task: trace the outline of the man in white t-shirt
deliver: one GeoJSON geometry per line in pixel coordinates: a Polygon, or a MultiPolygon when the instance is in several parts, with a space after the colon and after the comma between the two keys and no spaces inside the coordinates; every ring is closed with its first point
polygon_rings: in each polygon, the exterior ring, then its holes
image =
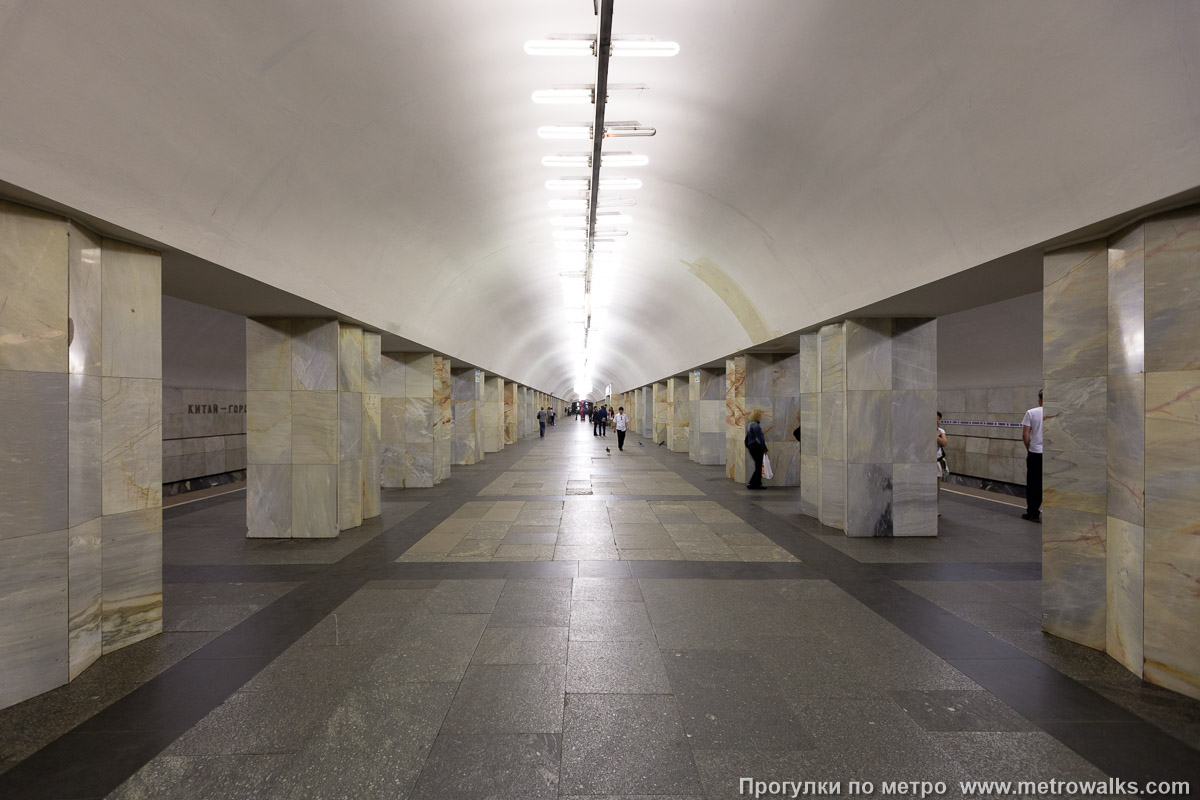
{"type": "Polygon", "coordinates": [[[627,430],[628,418],[624,411],[623,407],[619,407],[617,413],[614,417],[614,424],[617,432],[618,446],[619,451],[623,451],[623,446],[627,430]]]}
{"type": "Polygon", "coordinates": [[[1038,395],[1038,406],[1027,411],[1022,422],[1022,438],[1027,451],[1027,481],[1026,485],[1027,505],[1027,512],[1022,515],[1023,519],[1040,523],[1040,508],[1042,501],[1043,412],[1043,395],[1040,389],[1038,395]]]}

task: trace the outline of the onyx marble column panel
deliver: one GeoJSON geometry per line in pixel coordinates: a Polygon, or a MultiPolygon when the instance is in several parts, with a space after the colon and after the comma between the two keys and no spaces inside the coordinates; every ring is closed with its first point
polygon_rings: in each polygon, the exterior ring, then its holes
{"type": "Polygon", "coordinates": [[[1196,590],[1196,576],[1200,574],[1200,548],[1196,522],[1200,519],[1200,385],[1200,247],[1200,208],[1193,207],[1149,219],[1145,224],[1145,410],[1144,679],[1194,697],[1200,696],[1200,594],[1196,590]]]}
{"type": "Polygon", "coordinates": [[[668,398],[668,387],[666,382],[657,382],[652,386],[653,422],[653,432],[652,439],[655,444],[666,444],[669,438],[669,422],[670,416],[668,398]]]}
{"type": "Polygon", "coordinates": [[[820,489],[820,459],[819,418],[818,414],[820,393],[820,334],[814,331],[800,335],[797,367],[799,378],[799,415],[801,431],[800,449],[800,512],[813,517],[819,517],[820,489]]]}
{"type": "Polygon", "coordinates": [[[509,381],[503,381],[501,386],[503,397],[503,440],[505,445],[515,444],[518,438],[518,415],[519,411],[518,394],[518,385],[509,381]]]}
{"type": "Polygon", "coordinates": [[[406,459],[405,452],[405,431],[406,415],[405,381],[406,369],[403,353],[382,353],[380,360],[380,468],[381,486],[387,488],[403,488],[406,459]]]}
{"type": "Polygon", "coordinates": [[[670,377],[667,381],[669,413],[668,449],[674,452],[687,453],[690,445],[690,408],[691,402],[690,383],[688,375],[670,377]]]}
{"type": "Polygon", "coordinates": [[[452,451],[454,430],[453,407],[453,381],[451,371],[451,358],[435,355],[433,361],[433,437],[434,441],[433,456],[433,483],[437,484],[449,478],[453,459],[452,451]]]}
{"type": "Polygon", "coordinates": [[[1098,649],[1105,649],[1107,622],[1107,480],[1106,475],[1109,271],[1107,242],[1100,240],[1045,254],[1044,263],[1043,324],[1044,453],[1043,458],[1043,630],[1098,649]]]}
{"type": "Polygon", "coordinates": [[[692,372],[691,393],[689,458],[697,463],[711,465],[723,464],[725,457],[724,411],[725,405],[725,387],[723,370],[699,369],[692,372]]]}
{"type": "Polygon", "coordinates": [[[892,357],[892,319],[862,319],[846,321],[844,325],[845,357],[845,445],[846,495],[845,533],[851,537],[888,536],[892,535],[892,496],[893,492],[891,375],[892,357]]]}
{"type": "Polygon", "coordinates": [[[381,468],[382,386],[381,337],[379,333],[364,331],[362,355],[363,372],[362,387],[362,472],[361,491],[362,515],[365,520],[381,515],[381,468]]]}
{"type": "Polygon", "coordinates": [[[936,461],[937,367],[937,321],[933,319],[895,318],[892,322],[891,356],[892,474],[893,489],[892,504],[892,536],[936,536],[938,485],[936,461]]]}
{"type": "Polygon", "coordinates": [[[762,426],[774,473],[773,479],[764,479],[764,485],[783,486],[797,486],[800,482],[799,444],[791,434],[799,423],[799,354],[749,353],[746,357],[746,404],[747,414],[756,409],[762,410],[762,426]]]}
{"type": "Polygon", "coordinates": [[[360,327],[339,322],[338,379],[337,395],[338,413],[338,484],[337,503],[339,531],[361,526],[363,518],[362,498],[363,494],[363,452],[362,441],[364,425],[363,414],[363,333],[360,327]]]}
{"type": "Polygon", "coordinates": [[[405,371],[405,463],[404,484],[406,488],[431,488],[435,482],[435,425],[441,420],[435,410],[435,355],[431,353],[404,353],[405,371]]]}
{"type": "Polygon", "coordinates": [[[482,455],[477,428],[482,422],[482,414],[479,408],[479,396],[482,390],[481,377],[475,369],[459,369],[453,370],[453,421],[452,460],[455,465],[474,465],[482,455]]]}
{"type": "Polygon", "coordinates": [[[101,507],[101,606],[102,652],[107,653],[159,633],[162,629],[162,519],[161,257],[157,252],[105,238],[101,244],[101,507]]]}
{"type": "Polygon", "coordinates": [[[483,445],[482,452],[487,453],[499,452],[504,447],[503,426],[503,378],[493,375],[485,375],[484,380],[482,406],[482,425],[483,445]]]}
{"type": "Polygon", "coordinates": [[[818,517],[823,524],[843,531],[846,525],[846,489],[847,477],[846,454],[846,364],[845,323],[835,323],[820,327],[819,335],[819,358],[820,388],[818,404],[818,421],[819,491],[818,517]]]}
{"type": "Polygon", "coordinates": [[[744,484],[748,479],[747,468],[747,456],[744,443],[747,415],[745,379],[746,375],[746,356],[741,355],[726,359],[725,382],[725,403],[724,418],[726,461],[726,474],[731,479],[744,484]]]}
{"type": "Polygon", "coordinates": [[[361,509],[362,365],[361,329],[343,331],[336,320],[309,318],[264,318],[247,320],[247,535],[251,538],[335,538],[339,531],[339,493],[354,494],[357,508],[361,509]],[[359,466],[352,484],[338,480],[343,458],[359,466]],[[361,391],[347,394],[346,403],[339,401],[342,386],[357,385],[361,391]]]}

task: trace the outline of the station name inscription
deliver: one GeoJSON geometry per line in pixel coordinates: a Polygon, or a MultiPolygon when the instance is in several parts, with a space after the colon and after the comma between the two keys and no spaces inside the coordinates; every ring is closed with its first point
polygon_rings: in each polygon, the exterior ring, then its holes
{"type": "Polygon", "coordinates": [[[187,404],[187,414],[206,414],[229,413],[239,413],[244,414],[246,410],[245,404],[231,404],[227,405],[205,404],[187,404]]]}

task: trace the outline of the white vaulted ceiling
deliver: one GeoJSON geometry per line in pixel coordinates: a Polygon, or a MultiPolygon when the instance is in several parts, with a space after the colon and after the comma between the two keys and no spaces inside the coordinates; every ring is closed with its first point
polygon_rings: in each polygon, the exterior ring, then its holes
{"type": "MultiPolygon", "coordinates": [[[[1200,5],[1191,0],[962,0],[616,0],[614,34],[651,34],[681,44],[676,58],[613,60],[611,82],[649,84],[648,92],[611,94],[608,119],[638,119],[659,133],[612,148],[649,154],[650,166],[622,172],[644,179],[592,375],[598,387],[630,388],[877,301],[1200,184],[1200,5]]],[[[593,0],[359,0],[186,0],[0,0],[0,179],[404,337],[547,391],[570,392],[581,343],[567,337],[544,180],[573,172],[540,166],[541,156],[581,148],[536,138],[538,125],[587,120],[589,107],[534,105],[532,90],[594,80],[592,59],[528,57],[522,43],[556,32],[594,33],[593,0]]]]}

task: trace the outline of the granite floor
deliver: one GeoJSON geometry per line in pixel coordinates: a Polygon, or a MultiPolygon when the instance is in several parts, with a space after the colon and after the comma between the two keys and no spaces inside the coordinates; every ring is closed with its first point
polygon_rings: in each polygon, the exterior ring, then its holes
{"type": "Polygon", "coordinates": [[[796,513],[795,488],[751,493],[724,478],[723,467],[701,466],[631,434],[625,454],[569,417],[537,438],[505,448],[432,489],[384,490],[383,516],[332,541],[247,541],[241,492],[173,508],[164,513],[164,634],[105,657],[73,683],[0,712],[0,798],[713,798],[744,797],[740,781],[841,781],[839,796],[852,797],[849,782],[910,781],[945,781],[947,797],[1004,796],[998,788],[964,793],[960,780],[1188,780],[1200,787],[1200,704],[1143,683],[1104,655],[1040,633],[1040,529],[1018,518],[1021,510],[985,499],[942,494],[939,538],[851,540],[796,513]]]}

